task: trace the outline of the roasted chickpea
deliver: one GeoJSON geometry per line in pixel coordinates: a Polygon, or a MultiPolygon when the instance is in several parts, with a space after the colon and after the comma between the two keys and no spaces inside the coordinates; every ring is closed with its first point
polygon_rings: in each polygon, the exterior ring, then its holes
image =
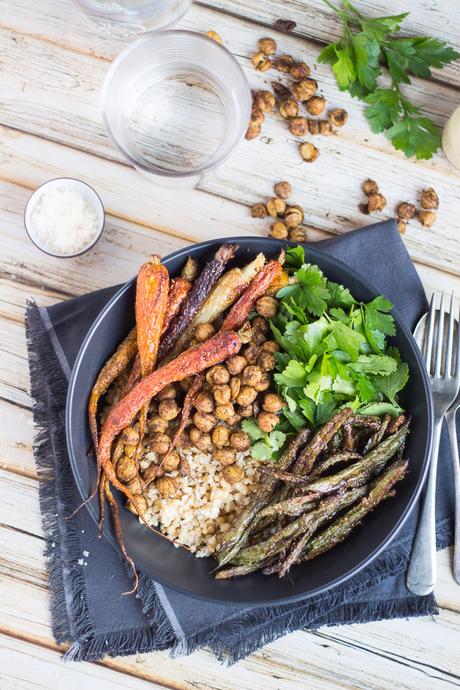
{"type": "Polygon", "coordinates": [[[142,479],[146,485],[150,484],[156,478],[164,474],[163,469],[159,465],[152,463],[149,467],[144,470],[142,474],[142,479]]]}
{"type": "Polygon", "coordinates": [[[135,477],[127,483],[127,487],[130,492],[134,495],[138,495],[142,494],[143,489],[144,485],[139,475],[135,477]]]}
{"type": "Polygon", "coordinates": [[[244,472],[242,468],[236,464],[232,464],[231,466],[225,468],[222,473],[224,479],[230,483],[236,483],[241,481],[244,477],[244,472]]]}
{"type": "Polygon", "coordinates": [[[267,390],[270,386],[270,379],[269,374],[265,371],[264,371],[260,382],[256,385],[254,387],[257,392],[262,392],[267,390]]]}
{"type": "Polygon", "coordinates": [[[237,375],[242,372],[246,365],[247,365],[247,361],[245,357],[240,355],[234,355],[227,360],[226,365],[229,372],[233,376],[237,375]]]}
{"type": "Polygon", "coordinates": [[[274,413],[280,412],[285,406],[285,403],[283,399],[280,395],[273,393],[268,393],[264,396],[263,403],[263,410],[267,412],[274,413]]]}
{"type": "Polygon", "coordinates": [[[280,348],[277,342],[272,340],[267,340],[262,346],[262,350],[268,352],[274,353],[279,351],[280,348]]]}
{"type": "Polygon", "coordinates": [[[224,405],[230,401],[231,397],[231,390],[228,384],[216,386],[213,389],[214,398],[216,405],[224,405]]]}
{"type": "Polygon", "coordinates": [[[239,415],[240,416],[246,418],[252,417],[254,414],[254,409],[253,404],[243,406],[241,405],[238,406],[237,411],[239,415]]]}
{"type": "Polygon", "coordinates": [[[287,226],[291,229],[297,226],[303,222],[304,218],[304,214],[303,210],[300,206],[296,205],[292,205],[287,208],[285,216],[285,222],[287,226]]]}
{"type": "Polygon", "coordinates": [[[153,415],[148,421],[148,425],[150,432],[156,432],[165,433],[168,427],[168,422],[162,417],[158,415],[153,415]]]}
{"type": "Polygon", "coordinates": [[[291,195],[292,191],[292,187],[289,182],[285,181],[282,181],[275,183],[274,188],[275,195],[280,198],[286,200],[291,195]]]}
{"type": "Polygon", "coordinates": [[[235,427],[239,425],[242,420],[242,416],[236,413],[235,413],[227,422],[230,427],[235,427]]]}
{"type": "Polygon", "coordinates": [[[265,341],[266,339],[266,335],[260,331],[256,330],[253,334],[252,340],[254,344],[258,346],[262,345],[265,341]]]}
{"type": "Polygon", "coordinates": [[[227,384],[230,378],[230,374],[228,369],[222,365],[215,365],[207,372],[206,376],[206,380],[210,386],[220,385],[223,384],[227,384]]]}
{"type": "Polygon", "coordinates": [[[310,74],[310,69],[306,63],[302,61],[296,63],[291,67],[290,72],[291,76],[296,80],[299,80],[309,76],[310,74]]]}
{"type": "Polygon", "coordinates": [[[213,412],[214,408],[214,402],[213,397],[210,393],[204,392],[200,392],[196,397],[193,403],[196,409],[200,412],[209,413],[213,412]]]}
{"type": "Polygon", "coordinates": [[[193,445],[196,445],[197,440],[201,437],[203,432],[201,432],[198,428],[193,426],[189,430],[189,434],[190,440],[193,445]]]}
{"type": "Polygon", "coordinates": [[[163,388],[157,395],[156,397],[158,400],[173,399],[175,398],[177,393],[176,388],[173,384],[169,384],[163,388]]]}
{"type": "Polygon", "coordinates": [[[254,67],[257,71],[264,72],[271,68],[272,63],[262,51],[258,51],[252,55],[252,63],[254,67]]]}
{"type": "Polygon", "coordinates": [[[436,220],[436,212],[433,210],[422,210],[418,212],[418,219],[422,226],[427,227],[431,227],[436,220]]]}
{"type": "Polygon", "coordinates": [[[269,325],[266,319],[261,316],[257,316],[252,320],[251,324],[254,331],[260,331],[263,333],[268,333],[269,329],[269,325]]]}
{"type": "Polygon", "coordinates": [[[366,196],[370,196],[372,194],[378,194],[379,192],[379,187],[377,182],[369,178],[363,182],[362,186],[363,192],[364,192],[366,196]]]}
{"type": "Polygon", "coordinates": [[[250,441],[249,437],[247,433],[243,431],[232,432],[230,439],[230,445],[238,451],[244,451],[249,449],[250,445],[250,441]]]}
{"type": "Polygon", "coordinates": [[[180,411],[179,407],[175,401],[176,400],[167,399],[161,401],[159,405],[159,416],[167,421],[171,421],[176,418],[180,411]]]}
{"type": "Polygon", "coordinates": [[[223,465],[226,466],[233,464],[236,460],[236,453],[235,449],[229,448],[221,448],[223,449],[218,449],[214,451],[214,458],[223,465]]]}
{"type": "Polygon", "coordinates": [[[262,90],[257,92],[254,97],[254,102],[257,107],[263,112],[271,112],[275,106],[276,100],[274,94],[270,91],[266,90],[262,90]]]}
{"type": "Polygon", "coordinates": [[[251,207],[251,216],[255,218],[265,218],[267,214],[267,210],[264,204],[262,203],[257,203],[251,207]]]}
{"type": "Polygon", "coordinates": [[[289,73],[291,69],[294,64],[294,59],[291,55],[283,54],[274,59],[273,64],[276,69],[281,72],[285,73],[289,73]]]}
{"type": "Polygon", "coordinates": [[[277,197],[273,197],[266,202],[266,207],[268,212],[271,217],[275,218],[284,214],[286,207],[286,202],[282,199],[277,197]]]}
{"type": "Polygon", "coordinates": [[[202,433],[199,439],[195,442],[195,447],[202,452],[207,452],[211,451],[213,446],[210,433],[202,433]]]}
{"type": "Polygon", "coordinates": [[[241,388],[241,383],[240,379],[236,377],[232,377],[229,384],[231,393],[231,400],[235,400],[239,393],[241,388]]]}
{"type": "Polygon", "coordinates": [[[216,418],[213,414],[205,413],[197,411],[193,416],[193,421],[195,425],[200,431],[205,432],[210,432],[217,422],[216,418]]]}
{"type": "MultiPolygon", "coordinates": [[[[303,159],[307,162],[314,162],[318,157],[320,152],[319,149],[310,142],[305,142],[299,145],[299,150],[300,154],[303,159]]],[[[321,130],[321,124],[320,127],[320,133],[322,133],[321,130]]]]}
{"type": "Polygon", "coordinates": [[[177,451],[173,450],[164,460],[162,464],[163,470],[166,472],[171,472],[175,470],[179,467],[180,461],[180,457],[177,451]]]}
{"type": "Polygon", "coordinates": [[[170,439],[166,434],[158,432],[154,432],[150,437],[149,444],[149,448],[153,451],[160,455],[164,455],[168,452],[170,445],[170,439]]]}
{"type": "Polygon", "coordinates": [[[257,418],[257,422],[261,430],[269,434],[275,428],[279,421],[278,416],[270,412],[261,411],[257,418]]]}
{"type": "Polygon", "coordinates": [[[246,140],[251,140],[258,137],[260,135],[261,131],[261,124],[258,122],[251,119],[248,125],[245,135],[246,140]]]}
{"type": "Polygon", "coordinates": [[[137,444],[139,441],[139,433],[135,427],[131,426],[125,428],[122,432],[120,436],[121,440],[124,444],[137,444]]]}
{"type": "Polygon", "coordinates": [[[318,88],[318,84],[315,79],[310,78],[306,78],[294,83],[291,86],[291,92],[295,99],[301,101],[305,101],[309,100],[313,96],[314,96],[318,88]]]}
{"type": "Polygon", "coordinates": [[[253,386],[257,385],[260,381],[262,377],[262,371],[259,366],[253,365],[248,365],[243,371],[242,376],[242,380],[245,385],[253,386]]]}
{"type": "Polygon", "coordinates": [[[269,236],[274,238],[284,240],[282,239],[287,239],[288,235],[288,229],[284,222],[276,221],[270,225],[269,236]]]}
{"type": "Polygon", "coordinates": [[[276,365],[276,361],[274,355],[271,353],[266,351],[262,351],[259,356],[257,361],[259,366],[262,370],[269,371],[273,370],[276,365]]]}
{"type": "Polygon", "coordinates": [[[259,50],[266,55],[271,55],[275,54],[277,47],[276,41],[269,37],[266,37],[259,39],[258,44],[259,50]]]}
{"type": "Polygon", "coordinates": [[[223,421],[227,421],[229,419],[233,417],[234,413],[233,403],[229,402],[224,404],[216,406],[215,413],[218,418],[223,421]]]}
{"type": "Polygon", "coordinates": [[[214,335],[215,331],[214,327],[209,323],[204,323],[196,326],[194,333],[194,336],[198,342],[203,342],[207,340],[214,335]]]}
{"type": "Polygon", "coordinates": [[[159,493],[163,497],[172,497],[176,493],[177,489],[177,483],[174,478],[168,477],[162,477],[155,481],[155,485],[159,493]]]}
{"type": "Polygon", "coordinates": [[[288,119],[293,118],[297,116],[299,111],[299,106],[296,100],[292,98],[283,99],[279,105],[279,111],[281,115],[284,119],[288,119]]]}
{"type": "Polygon", "coordinates": [[[259,298],[256,303],[256,310],[258,314],[264,317],[268,318],[272,318],[276,315],[278,308],[278,304],[277,300],[273,297],[266,295],[259,298]]]}
{"type": "Polygon", "coordinates": [[[309,131],[308,121],[305,117],[302,116],[298,117],[293,117],[290,121],[289,125],[289,129],[292,135],[298,137],[302,137],[306,135],[309,131]]]}
{"type": "Polygon", "coordinates": [[[386,204],[386,200],[384,196],[379,193],[375,193],[377,194],[372,194],[368,195],[368,212],[371,213],[377,211],[381,211],[385,208],[386,204]]]}
{"type": "Polygon", "coordinates": [[[135,497],[136,506],[134,506],[132,502],[128,500],[125,505],[127,509],[135,515],[139,515],[139,513],[144,514],[148,507],[147,501],[143,495],[132,494],[136,496],[135,497]]]}
{"type": "Polygon", "coordinates": [[[435,190],[431,188],[424,189],[421,195],[420,200],[420,204],[423,209],[428,210],[436,210],[439,206],[439,198],[435,190]]]}
{"type": "Polygon", "coordinates": [[[309,113],[314,116],[318,116],[324,111],[326,102],[323,96],[313,96],[306,102],[306,107],[309,113]]]}
{"type": "Polygon", "coordinates": [[[251,343],[246,348],[244,352],[244,355],[248,364],[254,364],[256,361],[260,351],[261,347],[251,343]]]}
{"type": "Polygon", "coordinates": [[[229,442],[230,433],[228,428],[220,424],[213,429],[211,437],[213,444],[219,448],[226,446],[229,442]]]}
{"type": "Polygon", "coordinates": [[[253,403],[257,396],[257,392],[254,387],[248,386],[242,386],[240,391],[235,401],[240,405],[244,407],[253,403]]]}
{"type": "Polygon", "coordinates": [[[135,478],[137,474],[137,467],[134,458],[130,457],[126,455],[122,455],[118,461],[116,467],[116,473],[119,480],[125,482],[129,481],[135,478]]]}

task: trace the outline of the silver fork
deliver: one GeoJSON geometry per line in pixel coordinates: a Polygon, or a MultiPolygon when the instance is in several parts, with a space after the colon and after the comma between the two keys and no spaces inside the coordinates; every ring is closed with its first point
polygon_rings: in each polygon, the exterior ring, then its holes
{"type": "Polygon", "coordinates": [[[423,502],[411,555],[407,576],[407,586],[416,595],[427,595],[433,591],[436,580],[436,536],[435,513],[436,482],[439,447],[443,418],[454,401],[460,388],[460,340],[458,332],[454,351],[454,331],[455,321],[452,295],[450,303],[447,342],[443,358],[444,332],[444,293],[442,293],[435,337],[436,306],[434,293],[431,299],[424,345],[424,357],[433,396],[434,412],[434,426],[429,471],[423,502]]]}

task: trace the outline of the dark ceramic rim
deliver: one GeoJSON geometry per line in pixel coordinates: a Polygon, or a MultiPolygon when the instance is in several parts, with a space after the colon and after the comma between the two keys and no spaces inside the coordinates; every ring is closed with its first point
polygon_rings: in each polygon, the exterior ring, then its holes
{"type": "MultiPolygon", "coordinates": [[[[428,376],[421,352],[410,330],[403,322],[397,310],[393,308],[392,312],[398,329],[404,333],[410,345],[421,374],[428,414],[427,443],[421,468],[416,485],[404,511],[395,525],[379,545],[356,565],[350,568],[340,576],[325,584],[304,592],[265,601],[254,601],[247,599],[236,601],[217,596],[201,596],[186,589],[169,583],[165,578],[155,578],[161,585],[168,586],[188,596],[201,600],[229,605],[236,608],[251,606],[255,607],[280,605],[295,602],[324,592],[343,583],[357,574],[377,557],[395,537],[405,523],[413,509],[422,490],[428,472],[433,433],[433,402],[428,376]]],[[[75,383],[81,363],[94,331],[110,311],[113,304],[131,287],[137,278],[133,278],[122,286],[109,301],[100,313],[89,330],[80,348],[74,365],[69,383],[66,406],[65,425],[67,446],[73,473],[80,495],[84,501],[87,497],[79,469],[71,438],[70,421],[75,383]]],[[[307,250],[324,257],[328,261],[332,261],[374,294],[378,294],[378,290],[345,263],[308,244],[307,250]]],[[[245,243],[255,240],[259,241],[264,238],[256,236],[239,236],[207,241],[193,245],[205,249],[217,244],[232,243],[245,243]]],[[[164,257],[162,262],[183,257],[187,258],[190,247],[185,247],[164,257]]],[[[85,505],[97,526],[98,518],[94,504],[90,503],[85,505]]],[[[297,243],[267,239],[267,242],[275,242],[280,246],[297,246],[297,243]]],[[[104,529],[104,535],[118,552],[119,547],[111,535],[104,529]]]]}
{"type": "Polygon", "coordinates": [[[24,227],[27,235],[32,243],[42,252],[54,258],[71,259],[83,255],[94,247],[100,239],[104,231],[105,225],[105,209],[101,197],[91,185],[78,178],[64,176],[53,178],[44,182],[35,189],[29,197],[24,209],[23,218],[24,227]],[[87,187],[93,192],[99,201],[102,211],[102,220],[100,229],[93,242],[79,252],[71,254],[62,254],[54,253],[45,249],[37,243],[31,234],[27,225],[26,218],[27,210],[30,202],[36,193],[43,187],[52,182],[58,181],[61,180],[66,180],[75,181],[87,187]]]}

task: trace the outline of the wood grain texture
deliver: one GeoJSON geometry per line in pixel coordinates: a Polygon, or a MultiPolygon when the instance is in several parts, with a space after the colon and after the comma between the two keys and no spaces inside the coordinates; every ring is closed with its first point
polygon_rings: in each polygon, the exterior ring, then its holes
{"type": "MultiPolygon", "coordinates": [[[[176,191],[156,188],[126,165],[107,138],[100,117],[100,88],[110,62],[126,43],[96,34],[67,0],[43,0],[39,4],[24,0],[0,0],[0,325],[0,689],[57,688],[169,688],[173,690],[336,690],[434,689],[459,687],[457,656],[459,641],[460,590],[451,576],[451,551],[439,553],[439,580],[436,593],[441,609],[440,617],[323,629],[317,633],[297,632],[271,644],[230,669],[220,666],[206,649],[185,658],[171,659],[166,652],[105,660],[100,664],[63,664],[49,626],[47,582],[39,508],[37,475],[32,454],[33,430],[24,327],[24,306],[29,297],[44,305],[129,279],[151,251],[165,255],[190,242],[239,234],[266,235],[269,223],[250,218],[247,206],[270,195],[275,179],[290,179],[296,200],[305,207],[310,239],[314,241],[373,221],[358,212],[361,181],[375,175],[388,201],[387,213],[374,218],[391,217],[396,202],[414,199],[424,186],[434,186],[442,199],[438,222],[430,231],[412,223],[404,239],[428,293],[443,289],[460,293],[460,250],[457,227],[460,192],[460,177],[440,154],[429,162],[415,163],[394,152],[384,137],[370,134],[360,104],[339,92],[327,67],[314,65],[322,43],[338,38],[340,25],[323,3],[312,0],[209,0],[196,4],[181,22],[181,27],[199,31],[217,30],[244,69],[252,87],[258,88],[278,77],[276,72],[260,76],[250,67],[250,56],[260,35],[274,35],[281,49],[309,62],[330,106],[346,107],[351,120],[338,137],[317,140],[322,155],[313,167],[299,161],[297,144],[279,117],[267,118],[260,141],[244,142],[223,167],[205,177],[197,190],[176,191]],[[101,195],[109,215],[102,241],[85,256],[63,262],[39,252],[26,238],[21,215],[30,191],[48,178],[70,174],[90,182],[101,195]],[[293,36],[284,36],[268,29],[279,16],[298,22],[293,36]]],[[[459,101],[460,69],[458,63],[435,73],[435,81],[416,80],[407,92],[441,127],[459,101]]],[[[429,33],[460,46],[460,18],[456,0],[424,0],[415,6],[406,25],[410,33],[429,33]]],[[[372,15],[405,11],[407,3],[357,0],[356,5],[372,15]]]]}
{"type": "MultiPolygon", "coordinates": [[[[324,43],[339,40],[342,35],[342,26],[333,11],[320,0],[265,0],[261,3],[249,3],[244,0],[200,0],[201,4],[212,6],[240,17],[258,22],[270,28],[278,18],[294,20],[297,25],[294,30],[293,34],[324,43]]],[[[409,17],[404,21],[402,35],[428,35],[441,39],[460,51],[460,37],[457,26],[458,6],[456,0],[426,0],[415,3],[409,3],[405,0],[393,0],[389,3],[382,0],[358,0],[352,4],[366,16],[375,17],[410,12],[409,17]]],[[[441,70],[433,70],[433,77],[452,85],[460,86],[460,66],[458,62],[447,66],[441,70]]],[[[333,4],[341,8],[341,0],[333,0],[333,4]]]]}

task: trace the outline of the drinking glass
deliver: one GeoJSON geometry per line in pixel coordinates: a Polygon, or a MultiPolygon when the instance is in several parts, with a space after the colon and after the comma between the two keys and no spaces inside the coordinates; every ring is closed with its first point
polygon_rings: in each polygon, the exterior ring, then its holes
{"type": "Polygon", "coordinates": [[[103,87],[103,118],[113,142],[127,159],[139,170],[158,183],[167,186],[194,186],[205,172],[217,166],[227,158],[243,137],[249,122],[251,107],[251,92],[246,78],[237,61],[227,49],[205,35],[189,31],[174,30],[148,33],[134,41],[118,56],[110,68],[103,87]]]}
{"type": "Polygon", "coordinates": [[[178,21],[190,7],[192,0],[73,0],[81,11],[94,25],[99,31],[120,38],[128,37],[151,30],[159,30],[169,26],[178,21]]]}

